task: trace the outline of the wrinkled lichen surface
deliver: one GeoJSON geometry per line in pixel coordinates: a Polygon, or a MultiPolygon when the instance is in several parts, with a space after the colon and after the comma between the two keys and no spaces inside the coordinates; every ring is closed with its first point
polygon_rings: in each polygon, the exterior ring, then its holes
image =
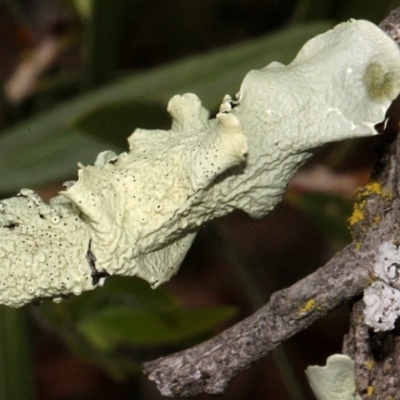
{"type": "Polygon", "coordinates": [[[309,41],[288,66],[275,62],[260,70],[250,72],[245,78],[235,100],[226,95],[215,119],[209,119],[209,114],[195,94],[176,95],[169,101],[168,110],[172,118],[172,127],[169,131],[137,129],[128,139],[130,151],[117,155],[108,151],[99,154],[94,166],[80,166],[78,182],[67,183],[67,188],[48,205],[43,204],[35,193],[24,190],[16,197],[1,202],[0,211],[0,269],[0,303],[16,306],[47,297],[59,299],[66,295],[94,288],[109,275],[136,275],[145,279],[154,287],[170,279],[177,271],[200,226],[210,220],[239,208],[255,218],[264,217],[280,200],[289,180],[314,149],[328,142],[377,134],[373,127],[384,120],[387,108],[400,91],[400,54],[396,44],[377,27],[367,21],[349,21],[309,41]]]}

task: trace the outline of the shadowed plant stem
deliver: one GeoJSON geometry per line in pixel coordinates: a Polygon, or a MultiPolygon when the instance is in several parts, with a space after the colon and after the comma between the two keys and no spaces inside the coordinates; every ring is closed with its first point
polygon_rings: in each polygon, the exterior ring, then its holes
{"type": "Polygon", "coordinates": [[[92,9],[90,21],[87,25],[87,46],[88,56],[86,70],[87,86],[90,88],[98,87],[106,83],[114,76],[120,51],[120,45],[123,32],[124,18],[124,2],[120,1],[112,2],[108,0],[97,0],[92,2],[92,9]]]}
{"type": "Polygon", "coordinates": [[[36,396],[33,381],[33,369],[31,355],[31,351],[28,321],[28,312],[27,308],[21,308],[15,309],[4,306],[0,306],[0,399],[5,400],[34,400],[36,396]]]}

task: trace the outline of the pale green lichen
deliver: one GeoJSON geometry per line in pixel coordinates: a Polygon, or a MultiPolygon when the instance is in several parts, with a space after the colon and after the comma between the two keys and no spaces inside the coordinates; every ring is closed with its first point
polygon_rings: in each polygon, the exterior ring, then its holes
{"type": "Polygon", "coordinates": [[[12,306],[18,306],[36,299],[51,297],[57,300],[72,293],[78,296],[82,291],[94,288],[90,270],[87,260],[87,248],[84,244],[90,243],[90,232],[88,227],[81,219],[79,210],[65,198],[58,196],[49,205],[45,204],[35,192],[23,189],[17,197],[4,200],[0,203],[0,264],[2,273],[0,280],[0,297],[1,303],[12,306]]]}
{"type": "Polygon", "coordinates": [[[318,366],[309,366],[306,370],[306,375],[310,385],[317,399],[318,400],[361,400],[361,397],[357,393],[355,375],[355,364],[353,360],[346,355],[340,354],[336,354],[328,357],[326,366],[322,367],[318,366]]]}
{"type": "Polygon", "coordinates": [[[31,300],[65,295],[93,288],[107,275],[137,275],[147,280],[155,287],[171,278],[177,271],[200,226],[211,219],[225,215],[235,209],[240,209],[257,218],[265,216],[280,200],[288,182],[298,168],[311,154],[311,150],[327,142],[375,134],[374,125],[384,120],[387,108],[400,89],[400,53],[395,43],[375,25],[365,21],[351,21],[339,25],[332,30],[309,41],[289,66],[273,63],[258,71],[252,71],[245,77],[236,100],[226,95],[215,119],[209,119],[209,114],[195,94],[176,95],[169,101],[168,110],[172,118],[172,127],[169,131],[137,129],[129,138],[129,151],[120,155],[109,152],[101,153],[93,166],[80,166],[78,181],[69,185],[45,210],[60,217],[60,228],[55,238],[52,224],[43,224],[41,210],[44,206],[35,204],[31,212],[25,209],[33,194],[3,201],[5,209],[1,214],[3,253],[0,302],[18,307],[31,300]],[[77,253],[73,258],[67,258],[61,247],[56,253],[59,277],[50,282],[48,265],[38,263],[35,257],[42,251],[50,255],[56,242],[77,253]],[[16,286],[15,270],[22,276],[41,275],[41,287],[20,280],[17,292],[9,284],[16,286]],[[16,250],[22,240],[33,244],[24,247],[22,258],[16,250]],[[76,231],[69,230],[74,220],[76,231]]]}

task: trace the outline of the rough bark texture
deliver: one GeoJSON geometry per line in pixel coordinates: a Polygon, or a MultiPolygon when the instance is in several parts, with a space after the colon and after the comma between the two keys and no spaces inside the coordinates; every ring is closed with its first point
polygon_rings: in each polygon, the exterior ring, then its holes
{"type": "MultiPolygon", "coordinates": [[[[400,365],[400,326],[398,321],[394,330],[386,332],[374,332],[363,323],[363,312],[364,306],[363,301],[359,300],[353,305],[350,329],[344,340],[343,352],[349,355],[355,360],[357,385],[359,393],[363,399],[377,400],[382,399],[394,400],[400,398],[400,379],[399,375],[400,365]]],[[[394,242],[399,242],[399,226],[400,220],[399,197],[399,181],[400,165],[398,161],[400,154],[400,141],[398,136],[394,141],[381,149],[379,158],[372,176],[390,196],[385,202],[382,196],[370,193],[364,207],[365,217],[361,224],[355,224],[353,232],[356,240],[362,240],[363,232],[367,227],[370,231],[375,230],[375,235],[383,241],[387,238],[391,238],[394,242]],[[373,226],[377,215],[383,216],[378,226],[373,226]]],[[[380,24],[381,28],[399,44],[400,40],[400,9],[396,9],[380,24]]],[[[391,123],[388,127],[394,137],[397,132],[400,112],[399,99],[391,107],[391,123]]]]}
{"type": "MultiPolygon", "coordinates": [[[[363,399],[400,399],[400,326],[393,331],[375,334],[363,324],[363,302],[358,296],[373,278],[371,271],[375,256],[381,243],[387,240],[400,241],[399,235],[400,211],[398,184],[400,144],[396,137],[400,112],[400,102],[395,101],[389,112],[390,119],[386,129],[387,141],[379,148],[378,160],[369,185],[359,191],[359,198],[355,208],[355,218],[351,220],[354,241],[317,271],[290,287],[274,294],[269,302],[253,315],[219,335],[206,342],[192,348],[145,364],[144,371],[157,385],[161,393],[166,396],[187,397],[203,392],[218,394],[223,393],[227,385],[234,377],[270,352],[280,343],[312,323],[346,301],[354,301],[350,331],[345,339],[343,350],[356,360],[357,387],[363,399]]],[[[381,28],[398,43],[400,42],[400,9],[396,9],[382,22],[381,28]]]]}
{"type": "MultiPolygon", "coordinates": [[[[204,392],[215,394],[221,394],[232,379],[262,357],[266,355],[282,342],[311,324],[348,299],[360,293],[369,281],[368,266],[372,264],[374,256],[373,252],[365,251],[361,256],[352,243],[323,267],[292,286],[276,293],[272,296],[270,302],[251,316],[212,339],[195,347],[145,364],[144,370],[157,385],[163,395],[185,397],[204,392]]],[[[371,247],[375,240],[372,236],[365,240],[371,241],[371,247]]]]}
{"type": "MultiPolygon", "coordinates": [[[[364,304],[361,299],[353,305],[350,330],[344,341],[343,352],[354,358],[356,365],[356,376],[358,390],[363,399],[385,399],[392,400],[400,398],[400,378],[398,372],[400,368],[400,326],[398,321],[394,330],[386,332],[374,332],[365,325],[363,315],[364,304]]],[[[400,168],[398,161],[400,154],[400,141],[397,137],[394,141],[381,149],[381,155],[371,178],[382,188],[382,193],[369,193],[363,208],[365,218],[354,226],[353,232],[356,240],[363,241],[363,233],[367,228],[380,242],[389,239],[399,243],[399,233],[400,211],[398,183],[400,168]],[[373,223],[379,219],[379,224],[373,223]]],[[[399,101],[396,101],[391,110],[393,117],[391,128],[397,130],[399,115],[399,101]]],[[[400,18],[400,11],[395,14],[400,18]]],[[[397,28],[392,32],[398,32],[397,28]]]]}

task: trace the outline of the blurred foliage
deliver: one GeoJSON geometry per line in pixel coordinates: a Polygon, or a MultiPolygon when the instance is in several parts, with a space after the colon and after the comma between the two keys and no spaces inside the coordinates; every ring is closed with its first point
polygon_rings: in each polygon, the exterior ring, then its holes
{"type": "Polygon", "coordinates": [[[186,308],[181,306],[175,298],[162,289],[152,290],[146,281],[135,278],[127,278],[115,277],[108,280],[103,288],[82,294],[57,304],[46,302],[41,305],[38,315],[42,321],[58,329],[72,348],[88,360],[104,368],[115,377],[120,378],[125,377],[128,372],[137,372],[149,346],[160,346],[184,344],[193,344],[196,338],[208,336],[216,325],[228,321],[235,313],[235,309],[231,307],[186,308]]]}
{"type": "MultiPolygon", "coordinates": [[[[75,176],[77,162],[92,163],[96,155],[107,148],[118,152],[124,150],[127,136],[137,127],[153,129],[168,128],[170,121],[165,109],[169,98],[178,93],[195,92],[206,107],[215,112],[225,93],[235,94],[246,72],[262,67],[272,61],[289,62],[308,39],[326,30],[335,23],[352,17],[369,19],[377,23],[391,10],[400,5],[400,0],[325,0],[308,0],[248,3],[240,0],[218,0],[195,2],[184,0],[165,2],[148,2],[151,18],[145,16],[143,1],[75,0],[61,1],[77,19],[59,34],[62,41],[67,36],[79,49],[81,61],[71,68],[54,67],[41,77],[37,91],[21,104],[10,104],[4,90],[0,90],[0,124],[3,128],[0,137],[0,193],[2,197],[14,193],[23,187],[58,182],[75,176]],[[208,51],[216,44],[225,44],[234,34],[241,43],[208,51]],[[163,60],[164,65],[144,71],[138,67],[151,64],[148,55],[155,54],[153,65],[163,60]],[[202,53],[177,61],[172,59],[188,51],[202,53]],[[133,71],[127,72],[125,63],[133,59],[133,71]],[[131,33],[128,29],[128,15],[135,22],[131,33]],[[148,25],[141,35],[135,29],[148,25]]],[[[169,294],[160,288],[153,292],[145,283],[135,279],[112,279],[102,288],[58,304],[46,303],[34,312],[44,323],[61,332],[68,344],[82,356],[119,378],[138,371],[139,364],[152,347],[176,347],[212,333],[216,326],[227,321],[235,313],[231,307],[213,307],[192,310],[184,308],[169,294]]],[[[350,212],[350,202],[328,196],[308,194],[292,198],[291,204],[311,216],[320,230],[337,244],[350,240],[345,225],[350,212]]],[[[32,27],[44,18],[43,13],[35,12],[36,0],[28,5],[16,0],[7,0],[4,5],[20,25],[32,27]]],[[[6,369],[10,362],[4,354],[4,346],[12,346],[9,341],[0,345],[0,362],[6,369]]],[[[251,291],[255,287],[243,281],[244,289],[251,291]]],[[[10,324],[11,332],[14,322],[2,320],[0,324],[10,324]]]]}
{"type": "Polygon", "coordinates": [[[326,236],[334,247],[337,252],[351,241],[351,233],[348,228],[347,219],[351,214],[352,210],[352,206],[351,202],[338,196],[319,193],[307,193],[298,195],[292,194],[286,197],[290,204],[310,216],[316,226],[322,234],[326,236]]]}
{"type": "Polygon", "coordinates": [[[32,365],[32,355],[30,349],[32,339],[30,336],[28,320],[28,309],[13,309],[0,304],[0,399],[9,400],[35,400],[35,393],[33,389],[34,377],[32,365]]]}
{"type": "Polygon", "coordinates": [[[0,183],[0,193],[11,193],[29,185],[40,185],[50,181],[66,179],[75,174],[77,162],[92,163],[97,154],[108,147],[117,152],[122,150],[121,135],[114,135],[115,131],[112,127],[107,135],[105,128],[123,124],[125,135],[137,127],[159,128],[157,124],[168,119],[167,114],[162,116],[161,103],[165,108],[168,101],[174,94],[190,92],[196,93],[207,108],[216,110],[225,93],[236,93],[245,74],[251,69],[260,68],[273,61],[289,62],[304,42],[330,27],[325,23],[314,23],[309,25],[291,27],[281,32],[256,39],[251,42],[197,56],[146,72],[137,73],[119,80],[100,89],[85,94],[3,131],[0,137],[0,173],[3,177],[0,183]],[[143,113],[128,110],[129,103],[147,112],[143,113]],[[96,120],[100,117],[104,121],[103,115],[107,115],[106,125],[99,129],[102,123],[96,120]],[[122,123],[121,114],[127,119],[122,123]]]}

